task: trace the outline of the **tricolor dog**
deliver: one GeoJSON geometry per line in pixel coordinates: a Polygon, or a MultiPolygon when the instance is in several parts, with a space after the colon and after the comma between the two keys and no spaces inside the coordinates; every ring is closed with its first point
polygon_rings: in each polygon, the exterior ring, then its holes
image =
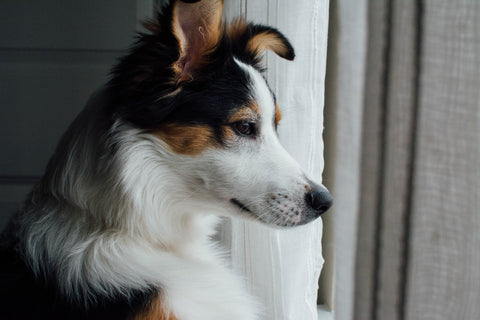
{"type": "Polygon", "coordinates": [[[288,60],[294,59],[294,50],[286,38],[276,29],[238,19],[228,25],[221,19],[223,1],[218,0],[174,1],[161,10],[155,19],[145,24],[147,30],[112,70],[111,80],[93,96],[62,137],[41,179],[2,235],[0,319],[79,319],[244,320],[261,319],[255,300],[248,295],[240,280],[226,267],[210,240],[220,216],[241,217],[277,227],[293,227],[313,221],[330,207],[332,201],[327,189],[313,182],[280,144],[276,131],[281,115],[275,97],[262,75],[262,55],[267,49],[288,60]]]}

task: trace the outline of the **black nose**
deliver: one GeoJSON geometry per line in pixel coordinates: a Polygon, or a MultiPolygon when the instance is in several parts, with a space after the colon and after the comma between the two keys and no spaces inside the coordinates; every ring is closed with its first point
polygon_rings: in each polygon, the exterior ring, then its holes
{"type": "Polygon", "coordinates": [[[326,189],[319,186],[314,186],[310,191],[306,193],[305,198],[307,205],[316,212],[317,215],[320,215],[327,211],[331,206],[333,202],[333,199],[329,192],[326,189]]]}

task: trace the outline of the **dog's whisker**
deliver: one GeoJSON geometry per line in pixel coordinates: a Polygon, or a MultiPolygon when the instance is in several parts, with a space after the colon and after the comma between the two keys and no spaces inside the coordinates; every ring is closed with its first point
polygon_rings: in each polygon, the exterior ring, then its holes
{"type": "Polygon", "coordinates": [[[237,277],[222,264],[211,240],[221,216],[245,218],[268,226],[285,227],[307,222],[323,213],[332,202],[325,190],[308,179],[301,168],[279,143],[276,128],[281,116],[275,97],[261,72],[261,55],[268,49],[288,60],[294,59],[294,51],[288,40],[276,29],[239,20],[228,29],[222,19],[222,1],[212,0],[188,1],[172,0],[166,9],[145,25],[150,33],[141,33],[128,53],[112,69],[110,81],[95,93],[62,137],[41,179],[28,196],[21,210],[13,219],[6,234],[6,250],[1,250],[2,269],[12,273],[2,277],[2,290],[9,293],[2,301],[1,314],[15,314],[18,319],[52,318],[167,319],[182,315],[181,319],[257,319],[256,305],[237,277]],[[14,279],[31,279],[35,281],[18,281],[14,279]],[[304,210],[297,216],[293,210],[304,210]]]}

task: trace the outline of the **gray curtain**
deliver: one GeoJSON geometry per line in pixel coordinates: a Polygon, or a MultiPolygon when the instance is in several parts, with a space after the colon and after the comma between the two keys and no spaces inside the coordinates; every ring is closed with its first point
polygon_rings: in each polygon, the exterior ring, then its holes
{"type": "Polygon", "coordinates": [[[474,0],[405,0],[371,1],[331,1],[326,100],[326,132],[330,132],[326,142],[328,181],[335,197],[335,238],[336,265],[335,319],[480,319],[480,1],[474,0]]]}

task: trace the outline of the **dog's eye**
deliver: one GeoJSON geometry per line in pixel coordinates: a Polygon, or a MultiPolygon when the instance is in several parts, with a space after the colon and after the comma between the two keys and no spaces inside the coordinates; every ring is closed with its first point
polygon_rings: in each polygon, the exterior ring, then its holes
{"type": "Polygon", "coordinates": [[[238,121],[233,124],[234,129],[240,134],[246,136],[250,136],[254,134],[254,124],[246,121],[238,121]]]}

